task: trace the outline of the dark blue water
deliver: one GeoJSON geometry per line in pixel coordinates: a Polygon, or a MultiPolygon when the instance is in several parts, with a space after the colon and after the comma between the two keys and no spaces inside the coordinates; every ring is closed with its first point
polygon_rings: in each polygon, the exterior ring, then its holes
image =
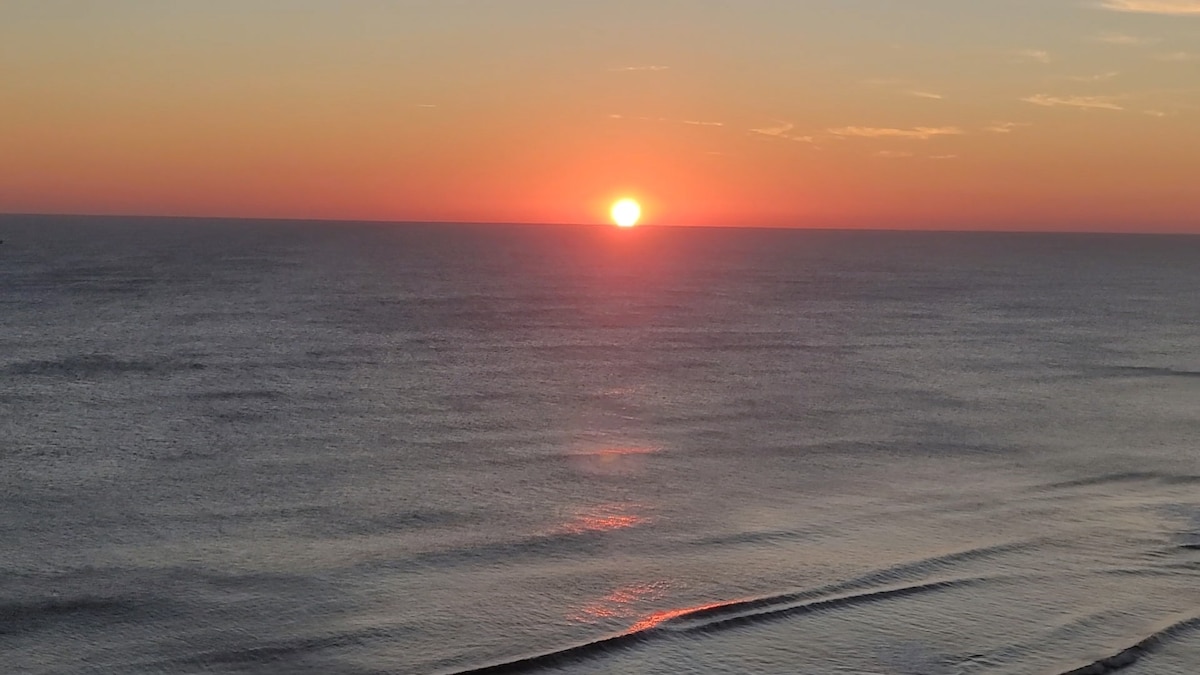
{"type": "Polygon", "coordinates": [[[1200,657],[1200,238],[1173,237],[476,226],[42,218],[0,217],[0,671],[18,673],[456,673],[493,665],[491,672],[984,675],[1095,672],[1194,674],[1200,657]]]}

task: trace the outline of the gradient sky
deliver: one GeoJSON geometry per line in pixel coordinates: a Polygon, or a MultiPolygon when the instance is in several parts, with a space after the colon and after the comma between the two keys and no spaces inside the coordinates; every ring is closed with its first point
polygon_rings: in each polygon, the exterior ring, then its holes
{"type": "Polygon", "coordinates": [[[648,223],[860,227],[1171,231],[1200,232],[1200,0],[106,0],[3,0],[0,11],[0,212],[103,213],[458,221],[603,222],[610,202],[626,194],[642,200],[648,223]]]}

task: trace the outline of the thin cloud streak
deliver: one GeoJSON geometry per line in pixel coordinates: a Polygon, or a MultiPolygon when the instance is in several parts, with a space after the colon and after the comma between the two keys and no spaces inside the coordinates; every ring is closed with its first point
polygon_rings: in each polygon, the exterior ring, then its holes
{"type": "Polygon", "coordinates": [[[791,131],[795,128],[795,124],[782,122],[772,127],[750,129],[751,133],[768,137],[804,143],[813,143],[815,139],[811,136],[805,135],[804,136],[791,134],[791,131]]]}
{"type": "Polygon", "coordinates": [[[681,124],[694,126],[715,127],[724,127],[725,123],[717,121],[707,121],[683,119],[683,120],[660,117],[638,116],[629,116],[615,113],[607,115],[609,119],[618,120],[629,120],[675,124],[681,124]]]}
{"type": "Polygon", "coordinates": [[[1071,107],[1083,109],[1100,109],[1118,111],[1124,110],[1124,108],[1116,104],[1112,97],[1090,96],[1070,96],[1060,97],[1043,94],[1039,94],[1019,100],[1044,107],[1071,107]]]}
{"type": "Polygon", "coordinates": [[[670,66],[662,65],[642,65],[640,66],[630,66],[614,68],[610,69],[610,72],[658,72],[670,70],[670,66]]]}
{"type": "Polygon", "coordinates": [[[957,127],[918,127],[910,129],[866,127],[851,126],[831,129],[827,131],[835,136],[846,137],[877,138],[899,138],[917,140],[927,140],[939,136],[965,135],[964,131],[957,127]]]}
{"type": "Polygon", "coordinates": [[[1106,33],[1093,37],[1094,41],[1116,46],[1139,46],[1155,44],[1161,41],[1156,38],[1145,38],[1131,35],[1116,33],[1106,33]]]}
{"type": "Polygon", "coordinates": [[[991,125],[984,128],[984,131],[1000,134],[1007,134],[1011,133],[1017,128],[1033,126],[1029,123],[1010,122],[1003,121],[999,122],[995,122],[991,125]]]}
{"type": "Polygon", "coordinates": [[[769,136],[780,137],[785,137],[791,130],[795,128],[795,125],[790,123],[781,123],[774,127],[756,128],[749,130],[753,133],[769,136]]]}
{"type": "Polygon", "coordinates": [[[1018,51],[1014,54],[1019,60],[1028,61],[1032,61],[1045,64],[1051,63],[1053,59],[1049,52],[1042,50],[1027,49],[1018,51]]]}
{"type": "Polygon", "coordinates": [[[1087,76],[1072,76],[1065,78],[1069,80],[1079,82],[1097,82],[1110,80],[1120,75],[1120,71],[1112,71],[1110,72],[1087,76]]]}
{"type": "Polygon", "coordinates": [[[1155,58],[1160,61],[1171,62],[1186,62],[1200,59],[1200,54],[1182,51],[1178,51],[1174,52],[1166,53],[1156,55],[1155,58]]]}
{"type": "Polygon", "coordinates": [[[1156,14],[1174,16],[1200,16],[1200,0],[1104,0],[1098,5],[1102,8],[1118,12],[1156,14]]]}
{"type": "Polygon", "coordinates": [[[956,160],[960,156],[956,154],[929,155],[918,157],[915,153],[904,151],[896,151],[885,150],[874,153],[875,157],[887,159],[920,159],[936,161],[956,160]]]}
{"type": "Polygon", "coordinates": [[[923,91],[917,91],[916,90],[907,92],[909,95],[920,98],[935,100],[942,100],[945,98],[941,95],[933,92],[923,91]]]}

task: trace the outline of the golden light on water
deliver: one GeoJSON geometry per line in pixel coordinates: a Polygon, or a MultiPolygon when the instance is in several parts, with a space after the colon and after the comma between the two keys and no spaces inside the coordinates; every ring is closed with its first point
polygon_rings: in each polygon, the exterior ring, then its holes
{"type": "Polygon", "coordinates": [[[636,513],[636,505],[618,503],[604,505],[576,513],[568,520],[552,530],[552,534],[570,534],[574,535],[612,531],[644,525],[651,520],[647,517],[636,513]]]}
{"type": "Polygon", "coordinates": [[[624,198],[614,203],[611,209],[611,216],[614,223],[620,227],[627,228],[633,227],[637,224],[641,217],[641,208],[637,201],[628,198],[624,198]]]}

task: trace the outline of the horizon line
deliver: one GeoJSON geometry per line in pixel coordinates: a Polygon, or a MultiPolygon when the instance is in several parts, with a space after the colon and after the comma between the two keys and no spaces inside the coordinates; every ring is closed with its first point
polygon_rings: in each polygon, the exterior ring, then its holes
{"type": "MultiPolygon", "coordinates": [[[[147,219],[223,221],[247,221],[411,226],[426,225],[560,227],[582,227],[617,230],[617,225],[601,222],[500,221],[416,220],[394,220],[371,218],[335,218],[307,217],[117,213],[11,212],[0,212],[0,219],[8,218],[147,219]]],[[[648,223],[639,225],[631,230],[668,228],[673,229],[717,229],[788,230],[830,232],[867,232],[973,234],[1053,234],[1086,235],[1173,236],[1200,236],[1200,231],[1157,229],[1142,231],[1128,230],[1070,229],[1033,229],[1014,226],[1008,227],[991,225],[980,228],[899,226],[891,227],[869,226],[864,227],[827,225],[782,225],[686,224],[648,223]]]]}

